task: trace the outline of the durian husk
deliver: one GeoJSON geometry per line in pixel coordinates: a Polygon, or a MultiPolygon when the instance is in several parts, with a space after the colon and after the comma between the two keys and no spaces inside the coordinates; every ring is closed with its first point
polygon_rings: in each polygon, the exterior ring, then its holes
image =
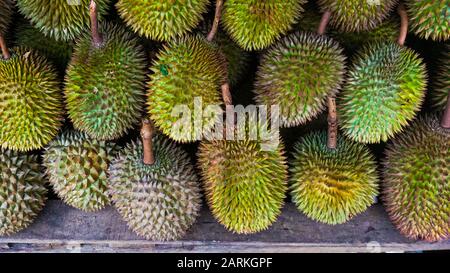
{"type": "Polygon", "coordinates": [[[450,37],[450,1],[446,0],[405,0],[411,26],[411,27],[415,34],[422,38],[437,41],[447,41],[450,37]]]}

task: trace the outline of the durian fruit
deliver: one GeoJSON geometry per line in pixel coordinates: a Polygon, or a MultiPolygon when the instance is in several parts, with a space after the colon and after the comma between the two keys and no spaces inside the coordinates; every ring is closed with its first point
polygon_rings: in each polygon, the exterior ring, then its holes
{"type": "Polygon", "coordinates": [[[5,35],[6,31],[7,31],[12,19],[14,5],[14,1],[12,0],[1,0],[0,3],[0,35],[5,35]]]}
{"type": "Polygon", "coordinates": [[[425,66],[422,59],[412,50],[391,42],[379,43],[366,46],[362,51],[358,53],[349,72],[347,81],[340,95],[339,102],[341,125],[345,134],[352,140],[365,143],[378,143],[386,140],[402,130],[414,117],[416,113],[420,108],[423,100],[427,82],[427,75],[425,66]]]}
{"type": "Polygon", "coordinates": [[[144,36],[150,39],[160,41],[170,41],[177,37],[181,37],[198,25],[202,19],[203,14],[207,11],[209,0],[189,0],[185,1],[163,0],[119,0],[116,5],[119,13],[122,18],[126,23],[130,27],[141,36],[144,36]]]}
{"type": "Polygon", "coordinates": [[[376,27],[388,17],[391,11],[396,4],[398,0],[318,0],[318,3],[322,12],[330,11],[332,15],[330,22],[331,26],[343,32],[358,32],[371,30],[376,27]]]}
{"type": "Polygon", "coordinates": [[[46,200],[47,191],[45,187],[45,182],[43,173],[41,173],[37,156],[32,154],[20,153],[12,150],[0,149],[0,236],[9,235],[15,233],[28,227],[34,220],[43,207],[46,200]]]}
{"type": "Polygon", "coordinates": [[[450,67],[450,45],[446,46],[447,51],[441,60],[441,65],[439,68],[431,98],[433,103],[434,108],[439,111],[444,110],[448,99],[448,95],[450,90],[450,73],[449,75],[450,67]]]}
{"type": "Polygon", "coordinates": [[[291,168],[292,176],[290,180],[290,187],[292,199],[299,210],[312,219],[324,223],[334,225],[346,222],[356,215],[363,212],[374,203],[378,192],[378,186],[377,165],[374,157],[365,145],[348,140],[341,136],[338,137],[335,150],[327,147],[327,133],[323,131],[309,133],[294,145],[294,153],[291,168]]]}
{"type": "Polygon", "coordinates": [[[436,41],[444,41],[450,38],[450,0],[405,0],[412,27],[412,28],[416,35],[422,38],[435,40],[436,41]]]}
{"type": "Polygon", "coordinates": [[[208,105],[218,105],[222,103],[219,90],[221,86],[227,80],[227,70],[226,59],[215,44],[207,41],[203,36],[196,36],[188,36],[169,42],[157,55],[151,69],[152,73],[149,84],[148,105],[148,110],[152,119],[157,127],[166,135],[179,142],[191,142],[201,139],[204,132],[210,130],[218,120],[222,118],[222,113],[216,113],[210,116],[196,117],[198,111],[204,111],[208,105]],[[202,124],[198,124],[192,119],[202,119],[202,124]],[[184,114],[181,119],[178,114],[184,114]]]}
{"type": "Polygon", "coordinates": [[[76,43],[74,53],[66,74],[64,91],[69,117],[73,123],[75,128],[86,133],[93,138],[101,140],[112,140],[121,137],[138,122],[143,111],[145,103],[145,75],[146,61],[144,51],[137,39],[124,28],[114,24],[106,23],[99,26],[102,37],[99,45],[95,45],[96,38],[92,38],[88,32],[83,33],[76,43]]]}
{"type": "Polygon", "coordinates": [[[303,0],[273,0],[269,1],[251,0],[226,0],[224,4],[222,25],[234,41],[240,46],[246,50],[261,50],[271,45],[274,41],[278,39],[284,34],[291,29],[292,25],[296,23],[303,9],[303,4],[307,1],[303,0]]]}
{"type": "Polygon", "coordinates": [[[62,95],[60,91],[60,85],[57,74],[53,68],[46,59],[37,54],[34,50],[22,47],[16,47],[11,50],[10,58],[0,58],[0,144],[2,148],[6,148],[14,150],[25,151],[42,148],[45,145],[56,135],[62,123],[63,117],[63,108],[62,95]]]}
{"type": "Polygon", "coordinates": [[[285,127],[291,127],[306,123],[317,116],[325,108],[327,96],[334,96],[343,82],[345,71],[345,57],[339,44],[330,38],[309,32],[295,33],[285,37],[264,53],[257,74],[255,88],[256,102],[261,105],[280,105],[280,126],[285,127]]]}
{"type": "Polygon", "coordinates": [[[109,165],[111,161],[117,153],[118,148],[114,143],[92,139],[87,134],[71,130],[67,130],[62,133],[46,147],[43,156],[43,163],[46,168],[46,174],[57,195],[67,204],[81,210],[90,212],[100,210],[110,203],[110,199],[107,192],[108,188],[108,182],[107,173],[109,165]]]}
{"type": "Polygon", "coordinates": [[[450,129],[441,128],[436,116],[431,115],[417,119],[407,130],[392,141],[388,146],[385,153],[384,168],[383,199],[390,218],[402,234],[412,239],[421,239],[429,241],[445,240],[450,238],[450,129]]]}
{"type": "MultiPolygon", "coordinates": [[[[31,21],[32,25],[38,29],[47,36],[59,40],[63,40],[65,41],[72,40],[79,36],[83,31],[85,29],[89,27],[89,10],[90,0],[16,0],[19,10],[27,19],[31,21]]],[[[98,5],[99,19],[106,15],[110,1],[111,0],[96,0],[96,4],[98,5]]]]}
{"type": "MultiPolygon", "coordinates": [[[[187,154],[182,149],[160,134],[156,134],[153,138],[149,148],[153,151],[153,162],[149,164],[144,164],[144,145],[142,141],[136,141],[127,145],[112,162],[109,171],[110,191],[114,205],[133,231],[149,240],[163,241],[180,239],[193,224],[199,214],[201,203],[200,187],[193,167],[187,154]]],[[[144,136],[144,144],[146,140],[144,136]]]]}

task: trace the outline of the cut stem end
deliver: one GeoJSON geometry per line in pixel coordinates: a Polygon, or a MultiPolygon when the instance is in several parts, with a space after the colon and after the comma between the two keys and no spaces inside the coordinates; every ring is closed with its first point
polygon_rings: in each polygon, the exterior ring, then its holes
{"type": "Polygon", "coordinates": [[[0,37],[0,46],[2,53],[3,58],[4,60],[8,60],[11,56],[11,55],[8,48],[6,44],[6,42],[3,36],[1,34],[0,37]]]}
{"type": "Polygon", "coordinates": [[[98,27],[98,20],[97,16],[98,16],[97,8],[96,4],[94,0],[91,0],[90,5],[90,14],[91,28],[92,42],[94,47],[98,48],[102,46],[103,44],[103,39],[98,27]]]}
{"type": "Polygon", "coordinates": [[[330,96],[327,100],[328,104],[328,130],[327,147],[330,149],[336,149],[337,145],[338,127],[336,104],[335,98],[330,96]]]}
{"type": "Polygon", "coordinates": [[[400,46],[403,46],[405,44],[406,36],[407,38],[408,26],[408,16],[404,5],[402,4],[404,3],[400,3],[397,9],[397,11],[401,19],[400,31],[399,36],[397,42],[400,46]]]}
{"type": "Polygon", "coordinates": [[[207,40],[211,42],[214,38],[218,30],[220,20],[224,2],[223,0],[217,0],[216,3],[216,7],[214,20],[210,31],[207,36],[207,40]]]}
{"type": "Polygon", "coordinates": [[[152,165],[156,162],[155,161],[153,150],[153,145],[152,141],[153,135],[153,126],[150,120],[146,119],[142,121],[142,124],[141,135],[143,146],[143,163],[146,165],[152,165]]]}

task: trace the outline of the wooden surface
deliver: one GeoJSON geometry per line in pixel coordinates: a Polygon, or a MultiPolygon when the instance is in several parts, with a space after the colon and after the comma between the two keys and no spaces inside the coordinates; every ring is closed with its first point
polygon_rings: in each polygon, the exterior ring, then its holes
{"type": "Polygon", "coordinates": [[[48,202],[44,210],[29,228],[19,233],[9,237],[0,237],[0,252],[23,252],[27,251],[50,252],[228,252],[396,252],[450,249],[450,242],[432,243],[416,242],[405,239],[394,229],[381,205],[376,205],[347,223],[337,226],[331,226],[320,224],[308,219],[297,211],[291,203],[286,204],[282,214],[274,225],[264,232],[252,235],[237,235],[229,232],[216,222],[208,210],[204,208],[198,221],[181,241],[171,242],[152,242],[141,239],[128,229],[126,224],[111,206],[97,213],[84,213],[55,200],[48,202]]]}

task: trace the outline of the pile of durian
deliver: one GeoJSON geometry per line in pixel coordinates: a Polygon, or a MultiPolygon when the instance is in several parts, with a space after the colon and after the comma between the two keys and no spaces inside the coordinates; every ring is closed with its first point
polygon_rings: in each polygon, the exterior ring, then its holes
{"type": "MultiPolygon", "coordinates": [[[[0,236],[9,235],[28,227],[44,207],[49,189],[67,204],[83,211],[94,212],[112,204],[134,232],[147,239],[159,241],[181,239],[196,222],[204,196],[214,217],[229,231],[242,234],[256,233],[267,229],[276,221],[286,200],[291,200],[302,214],[321,223],[339,226],[365,211],[380,198],[393,223],[404,236],[418,240],[436,241],[450,238],[450,25],[450,0],[316,0],[169,0],[0,0],[0,236]],[[208,138],[204,132],[212,129],[234,100],[260,105],[279,105],[282,131],[277,148],[265,151],[263,139],[218,140],[208,138]],[[177,105],[193,106],[199,96],[203,106],[216,105],[224,110],[203,119],[202,131],[188,121],[179,131],[173,129],[178,119],[170,114],[177,105]],[[285,135],[292,142],[283,145],[285,135]],[[436,56],[433,62],[423,56],[436,56]],[[418,50],[416,44],[428,45],[418,50]]],[[[228,128],[233,134],[236,127],[232,124],[228,128]]]]}

